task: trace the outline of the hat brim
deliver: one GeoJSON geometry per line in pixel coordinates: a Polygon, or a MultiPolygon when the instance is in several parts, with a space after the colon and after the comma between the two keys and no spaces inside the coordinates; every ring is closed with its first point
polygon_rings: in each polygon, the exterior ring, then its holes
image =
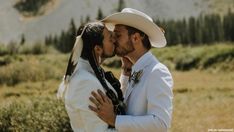
{"type": "Polygon", "coordinates": [[[167,42],[166,43],[166,39],[164,35],[164,34],[158,26],[153,22],[140,15],[135,14],[126,12],[121,12],[119,13],[115,13],[109,16],[108,16],[102,20],[101,21],[107,24],[109,28],[115,28],[113,27],[117,24],[121,24],[133,27],[137,29],[142,31],[143,32],[148,35],[150,41],[152,46],[155,47],[160,48],[165,46],[167,42]]]}

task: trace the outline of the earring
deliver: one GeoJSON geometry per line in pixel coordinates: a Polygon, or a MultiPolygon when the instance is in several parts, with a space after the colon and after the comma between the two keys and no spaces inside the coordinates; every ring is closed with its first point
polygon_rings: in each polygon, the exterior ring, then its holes
{"type": "Polygon", "coordinates": [[[98,59],[100,65],[101,63],[101,57],[99,55],[99,61],[98,59]]]}

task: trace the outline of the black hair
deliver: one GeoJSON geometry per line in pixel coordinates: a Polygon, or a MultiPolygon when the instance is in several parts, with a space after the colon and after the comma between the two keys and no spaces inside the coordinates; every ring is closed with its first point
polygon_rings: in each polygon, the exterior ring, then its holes
{"type": "Polygon", "coordinates": [[[128,31],[128,34],[129,36],[135,33],[139,33],[141,37],[142,35],[143,39],[142,42],[144,47],[148,50],[150,50],[152,47],[148,37],[148,35],[141,31],[133,27],[129,26],[125,26],[128,31]]]}
{"type": "Polygon", "coordinates": [[[93,23],[89,23],[85,25],[80,26],[80,27],[77,32],[77,36],[81,34],[85,26],[85,30],[82,36],[83,44],[83,48],[81,54],[81,58],[85,59],[86,61],[90,55],[89,51],[93,51],[95,46],[98,45],[102,47],[103,45],[103,41],[104,37],[103,34],[104,28],[104,24],[100,22],[91,22],[93,23]]]}
{"type": "MultiPolygon", "coordinates": [[[[99,66],[95,56],[94,48],[96,45],[103,46],[103,38],[104,40],[103,32],[105,27],[103,23],[99,22],[91,22],[93,23],[89,23],[84,26],[80,27],[78,31],[78,35],[82,33],[83,30],[82,38],[83,42],[83,48],[81,53],[81,57],[86,60],[88,60],[96,76],[101,84],[105,90],[106,91],[106,95],[111,99],[113,104],[115,107],[115,113],[118,114],[125,114],[125,109],[122,102],[123,101],[123,97],[122,92],[119,84],[119,87],[115,87],[112,85],[117,93],[118,95],[117,97],[115,94],[108,86],[105,79],[105,73],[103,69],[99,66]]],[[[108,79],[107,80],[110,82],[108,79]]]]}

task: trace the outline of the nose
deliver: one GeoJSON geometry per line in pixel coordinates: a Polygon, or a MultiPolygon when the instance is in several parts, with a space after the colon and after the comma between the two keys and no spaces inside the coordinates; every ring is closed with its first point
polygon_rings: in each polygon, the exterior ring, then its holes
{"type": "Polygon", "coordinates": [[[117,40],[116,36],[114,32],[112,32],[112,41],[114,44],[117,40]]]}

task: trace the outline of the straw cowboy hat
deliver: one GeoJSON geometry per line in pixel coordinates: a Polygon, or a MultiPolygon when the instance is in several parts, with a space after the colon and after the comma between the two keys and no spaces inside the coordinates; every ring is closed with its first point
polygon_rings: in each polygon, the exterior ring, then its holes
{"type": "Polygon", "coordinates": [[[157,48],[164,47],[166,44],[166,39],[163,32],[160,27],[159,27],[153,22],[152,18],[147,15],[144,13],[134,9],[130,8],[124,8],[121,12],[112,14],[113,15],[108,16],[102,20],[101,21],[105,23],[107,27],[112,27],[112,28],[117,24],[121,24],[133,27],[143,32],[148,35],[150,41],[152,46],[157,48]]]}

